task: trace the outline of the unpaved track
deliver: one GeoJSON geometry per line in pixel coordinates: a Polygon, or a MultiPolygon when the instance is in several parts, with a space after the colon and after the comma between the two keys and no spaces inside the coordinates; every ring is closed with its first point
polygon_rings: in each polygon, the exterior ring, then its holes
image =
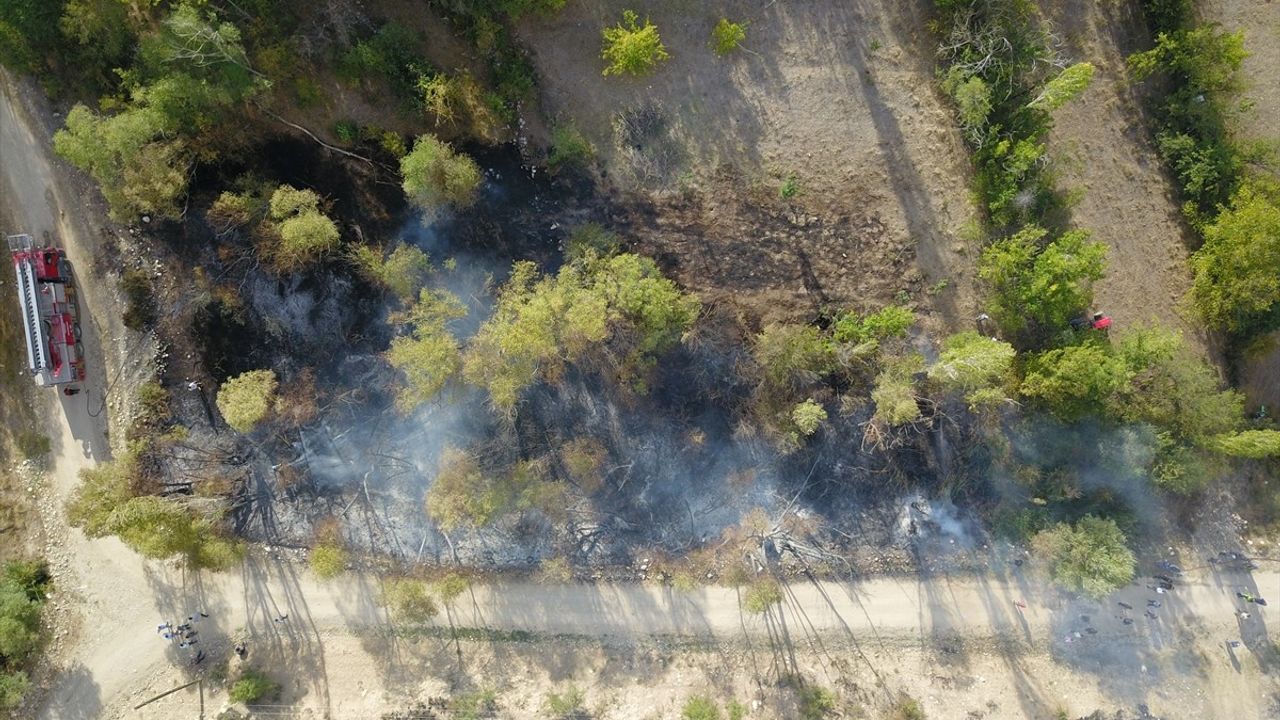
{"type": "MultiPolygon", "coordinates": [[[[41,506],[64,627],[79,616],[79,629],[51,649],[61,670],[50,682],[36,716],[53,719],[133,716],[129,708],[152,683],[190,656],[156,637],[155,624],[201,610],[210,616],[199,624],[205,648],[225,651],[227,636],[243,633],[261,653],[288,659],[273,672],[302,674],[301,664],[309,669],[303,704],[331,717],[352,717],[342,697],[330,697],[326,649],[337,635],[366,632],[385,623],[377,578],[358,574],[325,584],[268,552],[254,552],[239,572],[192,575],[171,563],[145,562],[114,540],[91,540],[66,527],[60,509],[80,470],[106,458],[105,413],[92,418],[82,397],[64,403],[47,396],[55,454],[41,506]]],[[[927,580],[882,578],[855,583],[795,583],[782,606],[765,615],[743,614],[736,590],[716,587],[684,594],[653,586],[621,585],[546,586],[509,583],[475,587],[452,605],[448,617],[455,626],[590,637],[622,642],[644,636],[695,636],[726,643],[785,635],[805,643],[825,636],[833,644],[862,637],[895,638],[924,646],[946,633],[1057,652],[1081,613],[1092,613],[1098,634],[1087,641],[1161,647],[1183,636],[1221,638],[1243,635],[1231,613],[1236,585],[1280,593],[1280,575],[1268,574],[1254,577],[1201,577],[1166,598],[1160,622],[1123,625],[1115,615],[1114,598],[1105,607],[1046,594],[1020,575],[1001,580],[932,578],[927,580]],[[1022,599],[1030,605],[1024,612],[1013,604],[1022,599]]],[[[114,314],[111,293],[91,272],[96,234],[79,219],[84,201],[69,190],[76,179],[49,154],[47,119],[22,88],[0,76],[0,197],[29,232],[57,232],[77,265],[90,309],[114,314]]],[[[1205,707],[1216,717],[1263,717],[1257,675],[1236,673],[1205,707]]],[[[129,352],[110,318],[93,316],[117,365],[129,352]]],[[[356,669],[345,657],[344,670],[378,677],[377,660],[362,655],[356,669]]],[[[1259,631],[1244,636],[1249,650],[1266,638],[1264,610],[1254,618],[1259,631]]],[[[1127,589],[1119,597],[1141,609],[1148,592],[1139,586],[1127,589]]],[[[1126,694],[1142,699],[1159,690],[1138,679],[1126,694]]],[[[102,362],[95,338],[90,344],[93,377],[100,377],[102,362]]],[[[100,382],[92,381],[88,396],[101,398],[100,382]]]]}

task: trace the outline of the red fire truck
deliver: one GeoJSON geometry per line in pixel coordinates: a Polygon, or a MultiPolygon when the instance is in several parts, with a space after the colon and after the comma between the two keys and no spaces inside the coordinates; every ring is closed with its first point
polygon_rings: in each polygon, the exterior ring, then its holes
{"type": "Polygon", "coordinates": [[[7,237],[17,280],[17,292],[26,340],[28,369],[39,386],[63,386],[63,393],[73,394],[79,391],[72,384],[84,381],[85,373],[77,314],[76,297],[69,264],[64,251],[51,245],[38,249],[30,235],[22,234],[7,237]]]}

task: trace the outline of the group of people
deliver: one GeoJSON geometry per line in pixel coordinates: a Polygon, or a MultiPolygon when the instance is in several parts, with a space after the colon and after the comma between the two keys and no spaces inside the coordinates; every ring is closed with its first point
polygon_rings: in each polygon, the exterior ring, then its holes
{"type": "Polygon", "coordinates": [[[173,625],[167,621],[163,622],[157,626],[157,633],[166,641],[178,641],[178,647],[185,649],[198,643],[198,631],[193,628],[198,619],[210,617],[205,612],[198,612],[188,616],[183,624],[173,625]]]}

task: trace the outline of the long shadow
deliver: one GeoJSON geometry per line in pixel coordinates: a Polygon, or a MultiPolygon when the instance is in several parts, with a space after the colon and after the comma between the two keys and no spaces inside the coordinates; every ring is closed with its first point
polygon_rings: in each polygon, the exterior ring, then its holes
{"type": "Polygon", "coordinates": [[[102,702],[100,694],[100,688],[93,678],[92,673],[83,665],[77,664],[59,673],[57,681],[60,687],[74,687],[78,690],[74,694],[64,695],[56,694],[47,699],[38,716],[49,720],[97,720],[102,710],[102,702]]]}

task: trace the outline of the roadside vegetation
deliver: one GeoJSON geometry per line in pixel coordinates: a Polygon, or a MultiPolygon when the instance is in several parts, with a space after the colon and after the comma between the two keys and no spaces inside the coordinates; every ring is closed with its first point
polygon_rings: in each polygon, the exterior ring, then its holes
{"type": "Polygon", "coordinates": [[[1205,323],[1230,335],[1236,352],[1253,337],[1280,326],[1280,288],[1274,269],[1280,254],[1280,177],[1273,148],[1237,139],[1232,130],[1232,118],[1242,112],[1240,94],[1244,87],[1239,72],[1246,54],[1243,31],[1234,32],[1197,20],[1191,0],[1145,0],[1143,4],[1154,36],[1152,49],[1129,56],[1130,73],[1136,81],[1160,81],[1154,102],[1157,147],[1181,191],[1184,214],[1204,242],[1191,258],[1195,279],[1190,299],[1205,323]]]}
{"type": "Polygon", "coordinates": [[[0,582],[0,711],[11,709],[19,705],[31,686],[28,668],[30,662],[41,646],[41,614],[51,587],[48,571],[41,562],[8,561],[4,564],[0,582]]]}

